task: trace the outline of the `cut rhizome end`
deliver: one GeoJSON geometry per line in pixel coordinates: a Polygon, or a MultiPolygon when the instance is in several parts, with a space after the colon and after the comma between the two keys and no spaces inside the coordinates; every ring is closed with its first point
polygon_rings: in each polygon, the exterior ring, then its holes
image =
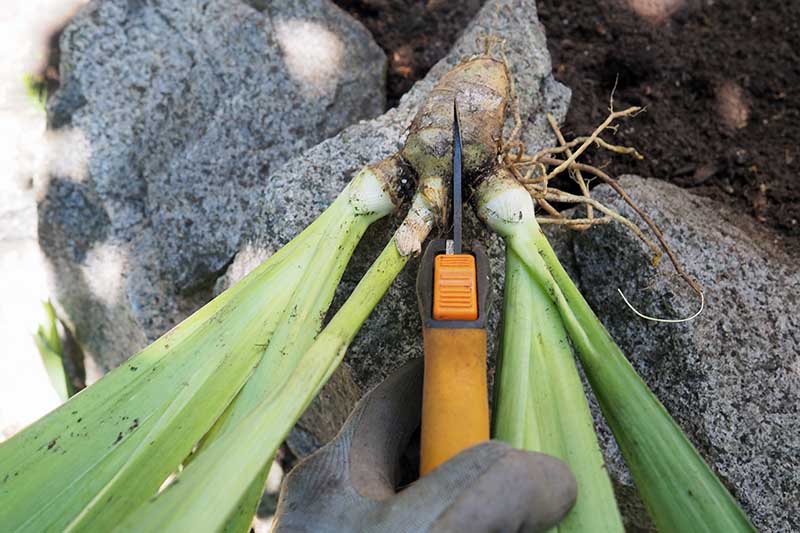
{"type": "Polygon", "coordinates": [[[482,54],[460,63],[444,75],[421,106],[409,129],[409,134],[401,154],[403,158],[414,170],[420,178],[420,186],[438,222],[445,223],[448,192],[453,170],[453,144],[454,100],[458,106],[463,148],[463,170],[465,179],[470,180],[493,165],[497,159],[509,94],[509,80],[504,61],[482,54]]]}

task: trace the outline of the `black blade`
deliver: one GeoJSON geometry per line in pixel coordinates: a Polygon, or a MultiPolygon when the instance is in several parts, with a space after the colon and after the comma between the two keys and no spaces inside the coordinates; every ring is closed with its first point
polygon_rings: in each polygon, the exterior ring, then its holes
{"type": "Polygon", "coordinates": [[[460,254],[462,250],[462,142],[458,110],[456,100],[454,97],[454,115],[453,138],[454,145],[453,176],[453,220],[454,228],[453,232],[454,254],[460,254]]]}

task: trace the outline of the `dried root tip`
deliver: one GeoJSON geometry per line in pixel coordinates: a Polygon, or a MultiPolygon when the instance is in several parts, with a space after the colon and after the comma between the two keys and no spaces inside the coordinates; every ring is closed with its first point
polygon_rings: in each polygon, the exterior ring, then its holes
{"type": "Polygon", "coordinates": [[[446,217],[447,194],[448,188],[445,180],[437,176],[430,176],[421,178],[410,209],[405,219],[395,234],[395,240],[399,253],[404,256],[420,254],[422,244],[427,237],[436,223],[442,224],[446,217]]]}
{"type": "Polygon", "coordinates": [[[422,194],[416,194],[407,215],[395,234],[395,240],[398,251],[401,256],[418,255],[421,251],[422,244],[427,237],[434,225],[434,215],[428,202],[422,194]]]}
{"type": "Polygon", "coordinates": [[[371,215],[375,214],[383,216],[395,211],[402,204],[403,170],[401,159],[396,155],[385,159],[375,164],[369,165],[360,170],[353,179],[350,188],[350,202],[356,212],[361,215],[371,215]]]}

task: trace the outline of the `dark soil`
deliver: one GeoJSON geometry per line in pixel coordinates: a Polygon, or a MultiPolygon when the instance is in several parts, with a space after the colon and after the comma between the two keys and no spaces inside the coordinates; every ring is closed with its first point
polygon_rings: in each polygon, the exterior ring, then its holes
{"type": "MultiPolygon", "coordinates": [[[[616,175],[632,173],[666,180],[740,209],[774,230],[776,237],[794,251],[800,250],[800,185],[794,169],[800,161],[800,2],[764,2],[756,0],[539,0],[539,16],[547,31],[556,77],[573,89],[573,99],[564,129],[567,136],[589,134],[607,115],[610,95],[616,82],[615,108],[631,105],[646,106],[646,112],[624,122],[611,141],[637,147],[647,157],[643,162],[615,156],[607,169],[616,175]]],[[[391,105],[445,53],[477,8],[478,2],[403,0],[335,0],[368,27],[391,60],[388,90],[391,105]]],[[[607,154],[589,153],[589,161],[599,165],[611,159],[607,154]]]]}
{"type": "Polygon", "coordinates": [[[579,135],[590,131],[607,115],[610,94],[616,81],[615,104],[618,109],[628,105],[646,106],[646,112],[625,122],[614,139],[621,144],[636,145],[647,156],[643,162],[615,158],[612,169],[616,175],[629,172],[663,179],[740,208],[789,238],[785,244],[797,249],[800,242],[800,184],[794,170],[800,159],[800,2],[764,2],[756,0],[652,0],[580,1],[540,0],[539,15],[547,31],[556,76],[574,90],[565,130],[579,135]]]}
{"type": "Polygon", "coordinates": [[[371,32],[377,43],[386,52],[389,62],[387,81],[387,99],[389,107],[394,107],[402,95],[410,89],[414,82],[423,77],[433,65],[447,53],[455,40],[483,4],[481,0],[332,0],[356,18],[371,32]]]}

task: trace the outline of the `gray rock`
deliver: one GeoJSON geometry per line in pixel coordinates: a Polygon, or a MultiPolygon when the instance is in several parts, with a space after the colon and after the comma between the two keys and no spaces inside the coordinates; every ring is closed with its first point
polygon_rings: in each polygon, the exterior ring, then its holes
{"type": "Polygon", "coordinates": [[[166,0],[159,2],[112,0],[90,3],[68,25],[61,38],[61,87],[47,107],[50,130],[82,141],[70,144],[74,165],[55,164],[39,207],[39,239],[52,267],[58,302],[87,351],[106,368],[113,367],[163,333],[211,297],[214,281],[233,259],[248,221],[259,213],[262,191],[270,186],[269,175],[293,156],[355,122],[383,112],[385,57],[364,28],[327,0],[293,0],[247,4],[237,0],[166,0]]]}
{"type": "MultiPolygon", "coordinates": [[[[295,236],[329,205],[358,169],[368,163],[377,161],[397,151],[402,145],[406,130],[422,101],[439,78],[455,64],[482,51],[482,36],[493,34],[505,40],[508,59],[516,81],[526,140],[532,150],[552,141],[543,113],[547,111],[562,119],[566,113],[570,91],[552,78],[550,60],[543,29],[537,19],[535,2],[531,0],[505,0],[487,3],[465,31],[450,53],[403,97],[399,106],[374,120],[353,125],[288,163],[270,177],[271,187],[263,191],[260,214],[252,218],[249,234],[219,288],[230,285],[295,236]]],[[[418,261],[411,260],[360,331],[347,353],[344,364],[303,418],[288,441],[297,454],[307,453],[333,436],[352,406],[339,403],[348,400],[352,402],[408,359],[422,356],[421,329],[414,290],[418,261]]],[[[400,216],[377,223],[365,235],[344,275],[331,311],[341,304],[391,236],[400,220],[400,216]]],[[[498,323],[503,278],[502,249],[497,239],[483,230],[469,211],[466,215],[464,235],[486,243],[492,257],[495,301],[489,320],[493,327],[498,323]]]]}
{"type": "MultiPolygon", "coordinates": [[[[747,512],[758,529],[765,531],[800,531],[800,315],[798,258],[787,256],[775,238],[747,215],[661,181],[627,176],[620,181],[639,206],[658,223],[689,274],[697,279],[706,294],[706,310],[693,321],[681,324],[655,323],[639,319],[627,308],[616,291],[619,287],[641,312],[659,317],[678,318],[692,315],[700,304],[697,297],[678,276],[665,258],[658,269],[649,268],[650,251],[630,232],[618,224],[599,226],[574,236],[571,253],[564,256],[582,291],[624,353],[747,512]]],[[[599,423],[607,460],[630,526],[646,528],[648,524],[634,519],[638,496],[606,425],[599,423]]],[[[606,185],[595,189],[596,198],[635,220],[633,213],[606,185]]]]}

